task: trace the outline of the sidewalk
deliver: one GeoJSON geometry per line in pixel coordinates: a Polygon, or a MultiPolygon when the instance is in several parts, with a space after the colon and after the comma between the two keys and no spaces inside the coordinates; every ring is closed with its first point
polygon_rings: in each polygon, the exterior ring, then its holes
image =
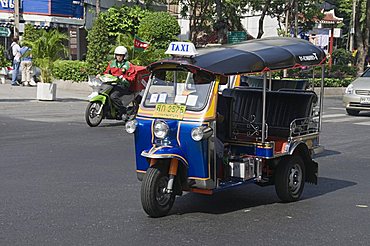
{"type": "MultiPolygon", "coordinates": [[[[56,96],[57,100],[73,99],[84,100],[88,101],[88,95],[90,95],[92,91],[92,87],[88,86],[87,82],[78,83],[74,83],[67,81],[56,81],[57,87],[56,96]]],[[[0,99],[21,99],[36,100],[36,96],[37,90],[36,86],[32,87],[15,86],[11,86],[8,79],[5,84],[0,84],[0,99]]]]}
{"type": "MultiPolygon", "coordinates": [[[[90,95],[93,89],[85,82],[76,83],[76,82],[58,80],[54,82],[57,84],[57,90],[56,94],[57,100],[71,99],[88,100],[88,95],[90,95]]],[[[0,84],[0,99],[23,99],[36,100],[36,87],[25,87],[21,86],[15,87],[11,86],[8,79],[5,84],[0,84]]],[[[341,97],[346,89],[341,87],[335,88],[326,87],[324,90],[325,97],[341,97]]],[[[319,94],[320,89],[315,87],[315,93],[319,94]]]]}

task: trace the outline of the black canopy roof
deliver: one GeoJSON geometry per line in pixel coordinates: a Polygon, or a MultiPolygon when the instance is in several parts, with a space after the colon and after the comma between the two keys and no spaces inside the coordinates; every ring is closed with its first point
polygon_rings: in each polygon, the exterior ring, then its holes
{"type": "Polygon", "coordinates": [[[269,38],[253,40],[234,45],[220,46],[211,48],[199,49],[199,55],[191,59],[180,59],[176,58],[159,61],[147,66],[150,71],[163,64],[178,64],[196,67],[207,70],[213,73],[227,75],[257,72],[289,68],[300,66],[319,65],[324,61],[326,56],[324,52],[321,48],[317,47],[305,40],[294,38],[284,38],[277,37],[273,38],[269,38]]]}

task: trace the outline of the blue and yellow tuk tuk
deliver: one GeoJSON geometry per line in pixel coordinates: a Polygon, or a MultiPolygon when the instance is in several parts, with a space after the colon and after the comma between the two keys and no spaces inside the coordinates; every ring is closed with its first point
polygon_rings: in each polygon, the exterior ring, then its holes
{"type": "MultiPolygon", "coordinates": [[[[289,38],[270,38],[248,41],[237,45],[214,47],[196,50],[193,44],[184,42],[171,43],[166,53],[173,57],[150,64],[147,68],[151,73],[136,119],[126,123],[126,131],[134,134],[137,176],[142,181],[141,192],[142,205],[146,213],[153,218],[167,215],[177,197],[185,191],[210,195],[223,189],[247,183],[254,183],[261,186],[274,185],[278,196],[284,203],[298,200],[301,196],[305,182],[317,184],[318,165],[313,159],[313,155],[323,149],[319,143],[319,134],[321,126],[322,96],[318,97],[313,90],[307,90],[307,83],[298,83],[294,80],[276,79],[271,73],[285,69],[304,68],[321,65],[322,70],[321,75],[323,83],[323,63],[326,57],[323,50],[304,40],[289,38]],[[257,73],[261,76],[250,76],[257,73]]],[[[321,85],[321,96],[324,89],[321,85]]]]}

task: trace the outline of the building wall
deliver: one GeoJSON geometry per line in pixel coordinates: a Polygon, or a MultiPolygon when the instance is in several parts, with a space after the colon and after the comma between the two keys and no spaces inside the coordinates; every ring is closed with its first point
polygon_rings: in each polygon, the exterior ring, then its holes
{"type": "MultiPolygon", "coordinates": [[[[76,18],[83,18],[83,0],[28,0],[24,1],[20,1],[20,13],[27,14],[36,14],[41,15],[56,16],[76,18]]],[[[14,0],[0,0],[0,12],[13,13],[14,11],[14,0]]]]}
{"type": "MultiPolygon", "coordinates": [[[[257,38],[258,34],[259,23],[260,15],[259,13],[255,13],[251,12],[247,14],[247,16],[242,19],[241,22],[244,28],[249,34],[255,38],[257,38]]],[[[269,16],[265,16],[264,20],[263,31],[264,31],[263,38],[270,37],[278,36],[278,27],[279,29],[277,18],[273,19],[269,16]]]]}

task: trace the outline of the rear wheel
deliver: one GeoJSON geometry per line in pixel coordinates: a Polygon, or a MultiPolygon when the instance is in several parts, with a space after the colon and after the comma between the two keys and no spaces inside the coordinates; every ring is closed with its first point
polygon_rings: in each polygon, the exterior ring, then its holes
{"type": "Polygon", "coordinates": [[[90,102],[87,107],[86,110],[85,115],[85,119],[87,123],[90,127],[94,127],[98,126],[101,122],[103,118],[103,110],[102,108],[103,106],[101,102],[90,102]]]}
{"type": "Polygon", "coordinates": [[[175,200],[175,195],[172,193],[167,193],[166,190],[168,182],[168,178],[167,173],[165,173],[157,167],[149,168],[146,173],[143,179],[141,189],[141,200],[144,211],[151,217],[161,217],[167,215],[172,207],[175,200]]]}
{"type": "Polygon", "coordinates": [[[304,186],[305,182],[305,170],[304,163],[300,156],[290,156],[281,160],[276,170],[275,177],[275,189],[278,196],[283,202],[291,202],[299,200],[303,191],[304,186]]]}
{"type": "Polygon", "coordinates": [[[346,110],[347,114],[353,116],[358,116],[360,112],[359,110],[347,109],[346,110]]]}

